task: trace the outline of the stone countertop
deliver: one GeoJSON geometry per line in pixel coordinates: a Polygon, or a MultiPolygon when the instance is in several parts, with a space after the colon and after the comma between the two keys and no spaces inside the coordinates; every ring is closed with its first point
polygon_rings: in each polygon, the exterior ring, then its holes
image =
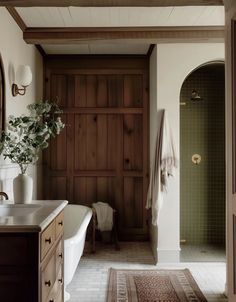
{"type": "Polygon", "coordinates": [[[34,200],[28,204],[15,204],[10,201],[3,201],[0,205],[0,233],[11,232],[39,232],[43,231],[58,214],[65,208],[69,201],[63,200],[34,200]],[[6,210],[11,207],[12,210],[14,207],[15,214],[12,216],[1,216],[1,209],[6,210]],[[24,211],[29,213],[23,213],[24,211]],[[22,214],[18,213],[22,212],[22,214]]]}

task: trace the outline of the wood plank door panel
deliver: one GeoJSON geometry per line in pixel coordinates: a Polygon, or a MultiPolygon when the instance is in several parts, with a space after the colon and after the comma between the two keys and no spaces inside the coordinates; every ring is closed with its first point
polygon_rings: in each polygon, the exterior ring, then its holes
{"type": "Polygon", "coordinates": [[[116,70],[107,69],[87,70],[62,70],[47,68],[47,77],[46,94],[49,99],[57,99],[59,104],[63,109],[63,119],[67,126],[63,133],[57,138],[51,141],[50,147],[44,154],[45,198],[66,198],[72,203],[81,204],[89,206],[94,202],[100,201],[107,202],[118,210],[118,220],[119,236],[121,240],[143,240],[148,238],[146,220],[145,199],[147,191],[147,172],[149,168],[148,159],[149,148],[148,143],[148,123],[147,70],[133,69],[129,73],[127,68],[116,70]]]}
{"type": "Polygon", "coordinates": [[[124,115],[123,128],[124,141],[123,148],[124,148],[123,167],[124,170],[135,171],[142,171],[143,169],[143,124],[142,115],[138,115],[128,114],[129,115],[124,115]]]}
{"type": "Polygon", "coordinates": [[[74,116],[75,124],[74,122],[75,127],[74,144],[75,144],[74,161],[74,172],[78,173],[82,171],[107,171],[107,170],[115,172],[116,166],[117,134],[117,115],[93,114],[75,114],[74,116]]]}
{"type": "Polygon", "coordinates": [[[131,107],[129,108],[136,107],[143,107],[143,80],[142,75],[125,75],[124,78],[124,107],[131,107]]]}
{"type": "Polygon", "coordinates": [[[56,101],[57,99],[58,105],[62,108],[66,108],[67,106],[67,91],[68,85],[67,81],[68,79],[66,75],[60,74],[52,74],[50,81],[51,83],[51,90],[50,94],[51,100],[56,101]]]}

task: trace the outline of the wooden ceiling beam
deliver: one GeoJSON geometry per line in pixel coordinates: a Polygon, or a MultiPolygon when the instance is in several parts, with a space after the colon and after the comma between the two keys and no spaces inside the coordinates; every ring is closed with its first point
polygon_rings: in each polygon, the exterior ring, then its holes
{"type": "Polygon", "coordinates": [[[99,28],[96,27],[88,28],[79,27],[81,28],[28,28],[24,31],[23,36],[27,44],[65,44],[88,43],[121,40],[132,40],[146,41],[153,43],[171,41],[202,41],[216,40],[220,41],[224,41],[224,27],[220,26],[188,26],[186,27],[119,27],[107,28],[103,27],[99,28]]]}
{"type": "Polygon", "coordinates": [[[17,10],[13,7],[7,7],[7,9],[10,14],[15,21],[18,25],[23,32],[27,27],[20,15],[18,14],[17,10]]]}
{"type": "Polygon", "coordinates": [[[115,6],[120,7],[156,7],[179,6],[188,6],[211,5],[223,5],[223,0],[0,0],[0,6],[23,7],[66,7],[70,6],[85,7],[111,7],[115,6]]]}

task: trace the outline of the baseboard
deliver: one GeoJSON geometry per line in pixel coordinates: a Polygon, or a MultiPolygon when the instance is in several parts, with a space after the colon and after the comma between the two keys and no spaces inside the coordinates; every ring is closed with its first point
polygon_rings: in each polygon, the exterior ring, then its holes
{"type": "Polygon", "coordinates": [[[157,249],[151,245],[151,248],[153,255],[155,263],[156,265],[158,261],[158,258],[157,249]]]}
{"type": "Polygon", "coordinates": [[[157,263],[179,263],[180,261],[180,249],[161,249],[157,248],[157,263]]]}

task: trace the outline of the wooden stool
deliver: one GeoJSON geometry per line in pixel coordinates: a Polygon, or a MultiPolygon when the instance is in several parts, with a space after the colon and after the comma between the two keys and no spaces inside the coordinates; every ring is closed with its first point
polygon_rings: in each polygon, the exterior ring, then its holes
{"type": "MultiPolygon", "coordinates": [[[[92,218],[92,228],[91,245],[91,252],[94,253],[96,252],[95,244],[96,242],[96,237],[97,221],[97,217],[96,212],[94,208],[92,208],[93,213],[92,218]]],[[[115,248],[116,250],[120,250],[119,243],[118,244],[117,227],[117,213],[115,209],[113,209],[113,227],[111,231],[111,239],[114,243],[115,244],[115,248]]]]}

